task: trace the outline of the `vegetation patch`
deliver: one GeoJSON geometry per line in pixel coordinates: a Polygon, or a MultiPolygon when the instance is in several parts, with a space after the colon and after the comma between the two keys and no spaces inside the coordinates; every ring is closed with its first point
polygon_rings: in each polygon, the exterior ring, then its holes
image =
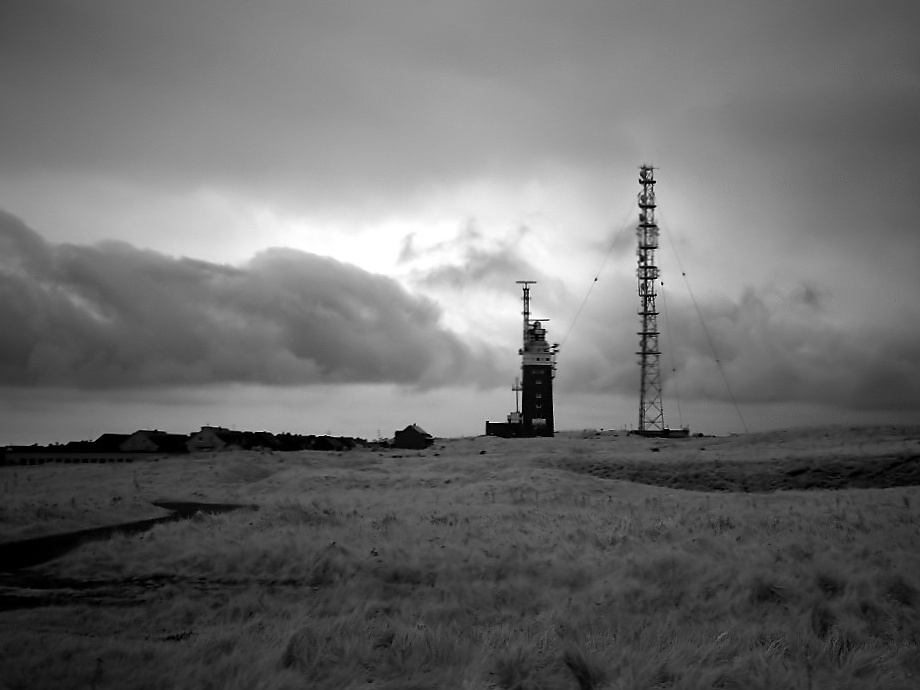
{"type": "Polygon", "coordinates": [[[730,463],[710,461],[698,462],[675,462],[663,466],[645,462],[625,462],[613,460],[603,463],[594,461],[589,464],[577,458],[564,460],[558,465],[574,471],[587,473],[599,478],[622,480],[677,489],[712,492],[764,492],[796,490],[833,490],[859,488],[887,488],[903,486],[920,486],[920,453],[905,456],[871,457],[858,461],[825,459],[818,465],[806,460],[778,460],[730,463]]]}
{"type": "MultiPolygon", "coordinates": [[[[769,687],[913,688],[920,674],[920,523],[918,489],[910,487],[753,493],[681,491],[569,471],[571,457],[597,467],[619,451],[638,468],[650,446],[630,439],[560,438],[533,442],[475,438],[445,442],[437,457],[402,458],[377,453],[339,468],[295,454],[274,462],[273,473],[240,471],[249,455],[234,457],[235,485],[207,462],[159,463],[157,477],[141,468],[137,484],[154,495],[171,495],[179,483],[214,500],[260,504],[260,510],[204,515],[84,545],[54,561],[0,577],[1,676],[5,687],[184,688],[508,688],[525,689],[769,687]]],[[[655,461],[673,470],[695,453],[719,450],[709,438],[688,446],[661,446],[655,461]]],[[[49,467],[36,467],[15,501],[36,502],[56,480],[49,467]]],[[[98,486],[123,486],[139,468],[113,465],[98,486]]],[[[757,452],[778,453],[776,445],[757,452]]]]}

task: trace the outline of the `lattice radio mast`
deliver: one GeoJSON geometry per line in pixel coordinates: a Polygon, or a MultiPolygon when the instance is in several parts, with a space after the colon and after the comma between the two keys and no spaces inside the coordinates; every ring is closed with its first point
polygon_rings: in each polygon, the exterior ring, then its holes
{"type": "Polygon", "coordinates": [[[638,247],[638,289],[640,300],[639,314],[641,323],[639,335],[639,351],[641,372],[639,419],[638,434],[666,434],[661,393],[659,330],[657,325],[656,282],[659,276],[659,270],[655,262],[655,252],[659,243],[659,229],[655,220],[656,209],[654,167],[642,164],[639,174],[640,192],[638,196],[639,214],[639,223],[637,227],[638,247]]]}

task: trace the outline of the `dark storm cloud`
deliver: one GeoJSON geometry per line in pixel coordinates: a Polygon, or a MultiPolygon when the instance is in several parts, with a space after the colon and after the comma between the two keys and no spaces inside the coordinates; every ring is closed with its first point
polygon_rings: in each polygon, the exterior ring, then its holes
{"type": "MultiPolygon", "coordinates": [[[[127,180],[135,184],[186,190],[205,186],[244,191],[264,199],[282,197],[289,205],[357,205],[475,177],[525,178],[542,168],[558,166],[599,171],[649,155],[694,169],[706,158],[689,143],[696,135],[686,124],[696,113],[726,131],[762,131],[773,144],[788,139],[790,119],[805,119],[807,127],[797,127],[819,158],[841,146],[835,131],[866,145],[857,160],[864,164],[875,155],[871,130],[893,119],[902,126],[916,119],[903,113],[903,97],[916,94],[919,59],[910,21],[914,6],[906,2],[842,3],[832,0],[778,6],[770,3],[684,2],[461,2],[247,3],[222,0],[139,2],[9,0],[0,5],[0,172],[51,170],[127,180]],[[759,125],[774,112],[775,129],[759,125]]],[[[737,143],[716,138],[705,146],[720,151],[737,143]]]]}
{"type": "Polygon", "coordinates": [[[439,325],[440,311],[432,302],[410,295],[393,280],[334,260],[294,250],[267,249],[239,268],[171,257],[115,241],[92,246],[50,244],[9,214],[0,214],[0,320],[0,383],[16,385],[70,385],[99,388],[218,382],[289,384],[317,382],[390,382],[422,386],[490,380],[489,353],[472,347],[439,325]]]}
{"type": "Polygon", "coordinates": [[[734,396],[741,402],[801,401],[828,404],[852,409],[920,407],[920,334],[894,323],[882,328],[840,326],[834,323],[824,305],[833,297],[816,286],[804,284],[793,290],[747,288],[737,300],[699,305],[704,319],[694,323],[687,318],[694,314],[687,303],[670,311],[675,344],[672,362],[681,374],[682,391],[691,396],[728,399],[729,394],[715,365],[718,357],[734,396]]]}
{"type": "MultiPolygon", "coordinates": [[[[842,11],[836,0],[783,8],[731,7],[722,2],[579,3],[576,8],[553,2],[309,3],[269,2],[255,6],[239,2],[79,2],[10,0],[2,5],[4,78],[22,91],[11,117],[32,105],[69,103],[77,127],[92,127],[88,114],[103,114],[98,130],[126,115],[141,116],[134,133],[162,119],[154,134],[159,140],[168,125],[187,124],[174,133],[187,145],[192,130],[203,133],[209,116],[218,127],[268,117],[281,131],[253,131],[254,138],[293,135],[301,122],[303,136],[318,144],[324,134],[358,134],[359,127],[377,122],[379,130],[393,133],[396,151],[419,123],[429,122],[422,135],[436,148],[430,153],[460,155],[472,141],[510,136],[510,145],[522,149],[534,143],[534,135],[555,133],[543,146],[577,143],[586,150],[612,111],[639,110],[629,101],[688,96],[726,80],[734,92],[745,85],[752,92],[846,79],[851,73],[861,87],[898,68],[910,78],[919,58],[911,42],[910,3],[881,2],[869,9],[857,3],[842,11]],[[579,116],[575,122],[553,121],[561,113],[579,116]],[[631,91],[618,91],[627,76],[631,91]],[[69,91],[54,92],[79,78],[69,91]],[[582,101],[556,102],[568,96],[582,101]],[[322,132],[306,131],[322,123],[322,132]]],[[[230,150],[250,150],[250,141],[236,140],[230,150]]],[[[356,146],[374,139],[372,130],[356,146]]]]}
{"type": "Polygon", "coordinates": [[[262,194],[286,193],[310,201],[412,186],[420,180],[454,178],[459,172],[526,157],[566,135],[533,107],[533,88],[550,75],[549,28],[503,10],[483,7],[484,16],[452,4],[411,4],[407,16],[382,3],[340,4],[271,3],[257,7],[241,3],[33,3],[4,2],[0,23],[0,84],[5,96],[0,118],[0,144],[6,153],[1,164],[8,170],[46,167],[105,175],[115,173],[163,186],[194,186],[202,179],[221,186],[255,188],[262,194]],[[522,128],[514,114],[527,111],[535,127],[522,128]],[[501,142],[489,160],[482,148],[501,142]],[[521,73],[531,75],[512,87],[521,73]]]}
{"type": "MultiPolygon", "coordinates": [[[[818,285],[803,283],[792,289],[747,288],[735,299],[704,297],[698,303],[700,318],[686,291],[677,288],[658,298],[661,357],[660,364],[667,397],[677,394],[684,399],[736,400],[740,403],[785,402],[821,403],[847,409],[920,408],[920,337],[912,327],[892,323],[883,329],[849,328],[835,324],[832,315],[833,295],[818,285]]],[[[563,348],[558,379],[562,391],[599,391],[637,394],[639,384],[638,345],[635,287],[624,277],[605,282],[590,303],[563,348]]]]}
{"type": "Polygon", "coordinates": [[[773,178],[771,183],[782,189],[787,211],[794,211],[798,231],[826,239],[867,244],[877,242],[878,234],[865,232],[868,224],[875,225],[889,242],[913,241],[917,209],[912,200],[920,181],[920,139],[916,135],[916,124],[920,118],[920,66],[890,84],[866,85],[859,88],[826,85],[802,93],[794,88],[778,93],[745,94],[721,105],[717,112],[700,113],[698,121],[709,120],[700,127],[707,141],[731,142],[735,157],[756,157],[773,178]]]}
{"type": "Polygon", "coordinates": [[[634,100],[658,92],[650,83],[627,90],[622,80],[664,60],[670,72],[671,57],[645,52],[638,37],[610,38],[631,20],[653,25],[637,7],[612,12],[604,3],[584,3],[575,8],[553,2],[313,3],[273,2],[257,5],[238,2],[28,2],[13,0],[0,6],[0,88],[5,97],[0,119],[1,170],[17,172],[49,169],[121,179],[162,187],[195,188],[202,184],[284,197],[290,203],[362,202],[366,198],[487,174],[510,178],[553,161],[608,161],[636,145],[613,125],[612,115],[642,110],[634,100]]]}

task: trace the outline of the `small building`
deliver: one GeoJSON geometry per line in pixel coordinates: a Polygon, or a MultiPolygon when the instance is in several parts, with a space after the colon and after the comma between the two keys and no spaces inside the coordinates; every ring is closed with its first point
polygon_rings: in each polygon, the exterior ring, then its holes
{"type": "Polygon", "coordinates": [[[313,440],[310,446],[311,450],[324,451],[336,451],[349,450],[350,448],[345,445],[341,439],[329,436],[316,436],[313,440]]]}
{"type": "Polygon", "coordinates": [[[243,432],[245,448],[251,450],[277,450],[281,449],[281,444],[278,439],[273,433],[266,431],[259,431],[255,432],[243,432]]]}
{"type": "Polygon", "coordinates": [[[485,435],[507,438],[515,438],[521,436],[522,427],[520,422],[494,422],[486,421],[485,426],[485,435]]]}
{"type": "Polygon", "coordinates": [[[186,442],[188,452],[213,451],[244,448],[245,444],[242,432],[233,431],[222,427],[203,426],[200,431],[191,435],[186,442]]]}
{"type": "Polygon", "coordinates": [[[158,430],[138,430],[126,438],[119,446],[120,450],[128,452],[187,453],[186,444],[188,440],[188,436],[181,434],[173,434],[158,430]]]}
{"type": "Polygon", "coordinates": [[[122,445],[131,436],[128,434],[104,433],[91,443],[92,450],[103,452],[118,452],[122,451],[122,445]]]}
{"type": "Polygon", "coordinates": [[[412,424],[400,431],[398,430],[394,432],[394,439],[392,447],[396,448],[411,449],[423,449],[432,445],[434,441],[432,435],[427,432],[416,424],[412,424]]]}

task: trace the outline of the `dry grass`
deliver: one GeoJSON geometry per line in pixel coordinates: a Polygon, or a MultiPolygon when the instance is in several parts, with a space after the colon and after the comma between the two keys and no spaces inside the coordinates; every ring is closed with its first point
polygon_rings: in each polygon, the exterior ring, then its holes
{"type": "MultiPolygon", "coordinates": [[[[91,544],[39,569],[48,575],[98,581],[61,604],[0,612],[0,687],[391,688],[913,688],[920,677],[920,492],[915,488],[752,494],[687,492],[594,477],[561,469],[566,460],[596,462],[614,456],[638,462],[679,462],[705,445],[738,455],[778,453],[777,446],[747,440],[695,439],[681,448],[633,438],[564,438],[515,441],[495,439],[454,440],[426,453],[246,455],[176,459],[145,466],[111,466],[96,480],[102,491],[123,491],[126,503],[158,495],[260,503],[262,509],[160,525],[148,533],[91,544]]],[[[59,467],[32,467],[27,486],[57,488],[59,467]]],[[[877,433],[863,444],[888,453],[892,434],[877,433]]],[[[821,449],[811,439],[815,458],[846,445],[837,434],[821,449]]],[[[41,489],[16,493],[19,502],[40,505],[41,489]]]]}

